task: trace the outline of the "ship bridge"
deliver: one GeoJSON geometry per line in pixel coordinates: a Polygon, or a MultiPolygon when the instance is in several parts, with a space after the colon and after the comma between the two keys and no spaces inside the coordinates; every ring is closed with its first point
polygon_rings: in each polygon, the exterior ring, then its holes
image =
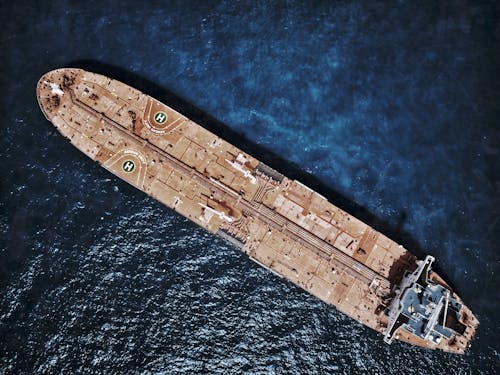
{"type": "Polygon", "coordinates": [[[388,343],[392,342],[399,328],[403,329],[421,339],[437,345],[444,339],[449,340],[456,334],[463,336],[466,326],[459,321],[462,308],[462,304],[453,298],[449,290],[443,286],[432,282],[429,278],[430,267],[434,260],[433,256],[427,256],[424,261],[419,261],[419,267],[412,273],[407,273],[396,291],[396,295],[388,309],[389,323],[384,339],[388,343]]]}

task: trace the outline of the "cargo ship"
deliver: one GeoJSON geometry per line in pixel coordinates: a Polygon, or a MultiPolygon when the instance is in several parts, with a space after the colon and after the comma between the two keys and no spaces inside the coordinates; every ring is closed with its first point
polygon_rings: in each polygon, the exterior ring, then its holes
{"type": "Polygon", "coordinates": [[[463,354],[469,346],[478,325],[478,320],[452,289],[432,268],[434,258],[428,255],[421,261],[402,246],[331,203],[327,199],[298,181],[292,180],[209,131],[163,103],[123,83],[105,76],[79,69],[65,68],[48,72],[40,78],[36,90],[39,104],[46,118],[78,149],[107,170],[214,234],[218,235],[242,251],[255,262],[280,277],[290,281],[350,317],[380,333],[387,344],[397,340],[427,348],[463,354]]]}

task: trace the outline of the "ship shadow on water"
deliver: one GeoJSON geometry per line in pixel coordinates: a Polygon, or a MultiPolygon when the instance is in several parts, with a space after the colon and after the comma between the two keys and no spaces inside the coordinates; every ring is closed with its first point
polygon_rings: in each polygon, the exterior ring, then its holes
{"type": "MultiPolygon", "coordinates": [[[[166,104],[220,137],[290,178],[298,180],[325,197],[332,203],[361,220],[375,229],[402,245],[421,260],[429,253],[423,249],[416,239],[409,233],[403,229],[407,216],[405,211],[400,212],[395,225],[378,217],[362,206],[356,203],[337,192],[313,175],[305,171],[298,165],[249,140],[245,135],[234,130],[222,122],[196,107],[170,90],[160,86],[136,73],[114,65],[91,59],[82,59],[69,62],[66,67],[73,68],[79,68],[107,76],[122,82],[141,91],[166,104]]],[[[443,277],[450,286],[455,290],[454,286],[445,272],[440,266],[439,258],[433,266],[434,270],[443,277]]],[[[401,263],[406,262],[402,258],[401,263]]]]}

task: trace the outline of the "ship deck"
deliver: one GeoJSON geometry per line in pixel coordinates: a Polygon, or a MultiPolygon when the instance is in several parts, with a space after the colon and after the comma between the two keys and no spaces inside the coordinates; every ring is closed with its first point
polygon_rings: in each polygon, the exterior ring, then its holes
{"type": "MultiPolygon", "coordinates": [[[[387,329],[388,320],[385,314],[393,287],[399,283],[406,271],[413,271],[417,266],[415,257],[401,246],[331,203],[322,196],[297,181],[291,180],[210,132],[169,107],[131,87],[106,77],[76,69],[63,69],[48,73],[39,82],[37,92],[40,105],[47,118],[79,149],[108,170],[213,233],[217,233],[238,247],[251,258],[278,275],[287,279],[360,322],[382,333],[387,329]]],[[[423,346],[461,352],[467,344],[466,339],[449,347],[443,340],[441,344],[416,343],[423,346]]],[[[467,332],[472,338],[475,328],[467,332]]]]}

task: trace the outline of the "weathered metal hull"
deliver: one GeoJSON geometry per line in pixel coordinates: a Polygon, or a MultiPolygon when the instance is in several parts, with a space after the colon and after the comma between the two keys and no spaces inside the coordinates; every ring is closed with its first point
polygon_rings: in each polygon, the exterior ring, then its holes
{"type": "MultiPolygon", "coordinates": [[[[463,353],[474,335],[478,321],[463,304],[455,316],[466,328],[460,334],[454,331],[451,338],[446,330],[446,340],[428,340],[438,332],[432,329],[426,338],[413,334],[409,325],[395,327],[393,316],[404,317],[393,307],[397,290],[406,272],[414,272],[419,266],[416,257],[387,237],[330,203],[323,197],[297,181],[291,180],[233,146],[167,106],[133,88],[104,76],[77,69],[60,69],[45,74],[38,83],[37,94],[40,106],[45,115],[72,144],[109,171],[211,232],[224,237],[261,265],[292,282],[365,325],[387,336],[390,328],[394,338],[428,348],[463,353]]],[[[460,300],[434,272],[429,271],[429,282],[443,285],[455,302],[460,300]]]]}

